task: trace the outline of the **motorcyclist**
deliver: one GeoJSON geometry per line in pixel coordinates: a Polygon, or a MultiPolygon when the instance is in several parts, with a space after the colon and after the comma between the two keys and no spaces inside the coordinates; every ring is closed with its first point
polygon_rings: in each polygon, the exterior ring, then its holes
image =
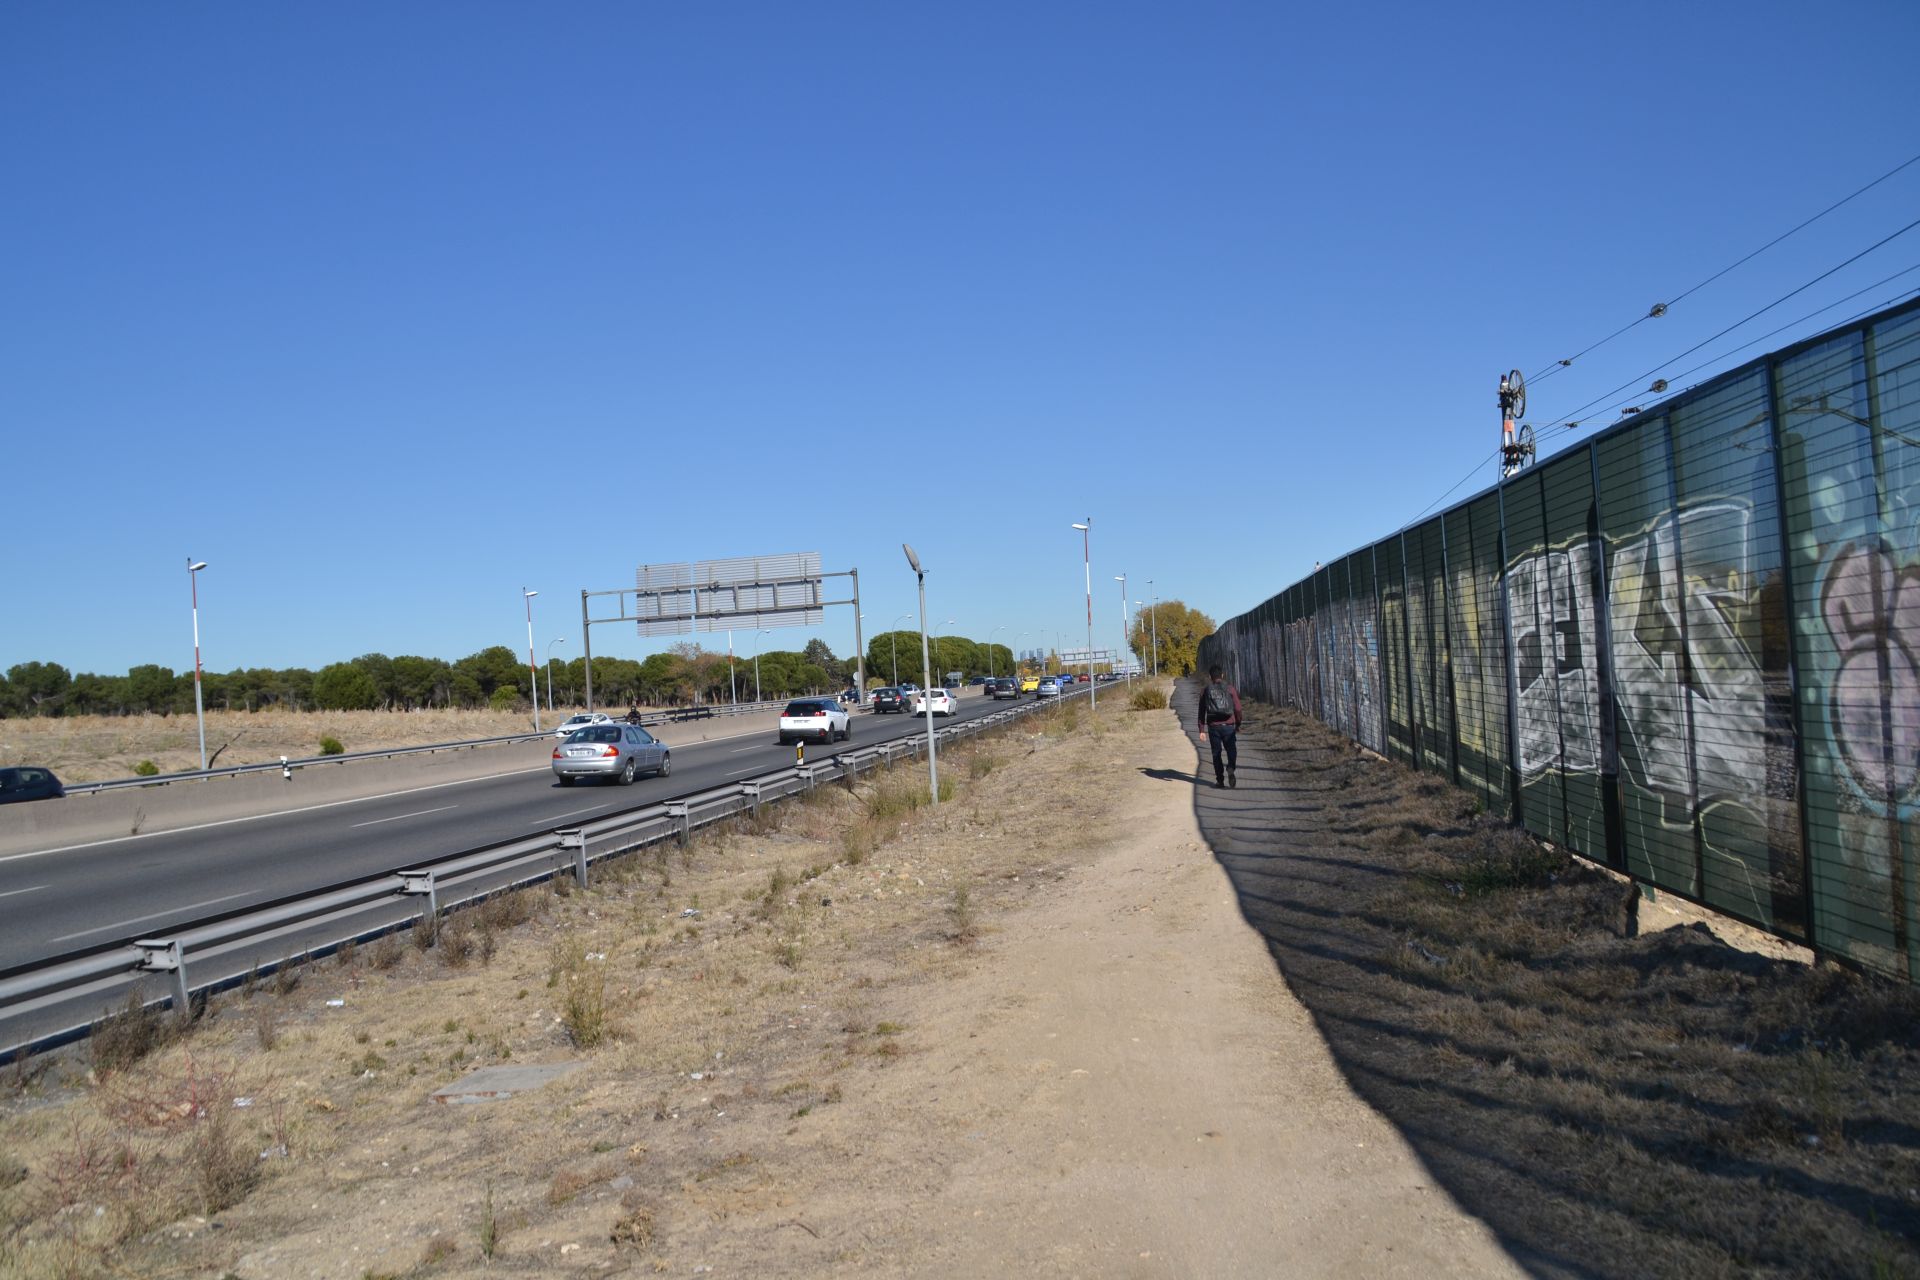
{"type": "Polygon", "coordinates": [[[631,703],[625,719],[628,724],[637,725],[641,724],[641,714],[636,701],[631,703]]]}

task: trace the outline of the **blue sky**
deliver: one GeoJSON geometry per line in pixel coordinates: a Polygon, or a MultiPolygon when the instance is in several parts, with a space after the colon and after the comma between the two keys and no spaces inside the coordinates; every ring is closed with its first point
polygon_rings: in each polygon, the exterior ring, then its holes
{"type": "MultiPolygon", "coordinates": [[[[6,5],[0,14],[0,415],[10,445],[0,515],[12,563],[0,625],[0,668],[34,658],[106,673],[144,662],[191,667],[186,556],[202,558],[201,623],[208,667],[319,665],[369,651],[458,657],[490,644],[526,645],[521,585],[535,586],[537,648],[577,656],[579,591],[631,584],[636,564],[818,549],[829,568],[859,567],[871,633],[915,606],[902,540],[927,562],[930,621],[979,638],[1085,633],[1079,518],[1092,514],[1096,638],[1118,637],[1121,571],[1223,619],[1413,516],[1495,448],[1498,373],[1551,366],[1920,151],[1920,5],[1898,3],[1521,6],[376,4],[6,5]]],[[[1558,418],[1920,217],[1920,163],[1534,389],[1532,419],[1558,418]]],[[[1683,363],[1682,369],[1920,261],[1917,230],[1683,363]]],[[[1688,380],[1920,287],[1916,271],[1688,380]]],[[[604,626],[595,651],[637,656],[661,646],[604,626]]],[[[817,632],[845,654],[853,625],[842,609],[817,632]]],[[[1456,498],[1493,481],[1490,461],[1456,498]]]]}

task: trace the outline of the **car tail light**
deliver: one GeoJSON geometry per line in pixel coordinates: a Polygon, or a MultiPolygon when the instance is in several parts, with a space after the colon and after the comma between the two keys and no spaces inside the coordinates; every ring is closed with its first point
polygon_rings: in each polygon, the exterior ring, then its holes
{"type": "Polygon", "coordinates": [[[619,750],[617,746],[611,745],[605,746],[600,754],[604,757],[613,757],[618,756],[619,750]]]}
{"type": "Polygon", "coordinates": [[[552,754],[552,759],[559,759],[563,758],[563,752],[562,748],[556,747],[552,754]]]}

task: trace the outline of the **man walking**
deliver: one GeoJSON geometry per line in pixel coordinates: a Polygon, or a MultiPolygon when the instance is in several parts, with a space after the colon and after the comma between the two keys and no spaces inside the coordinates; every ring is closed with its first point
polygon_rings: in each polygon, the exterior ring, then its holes
{"type": "Polygon", "coordinates": [[[1203,691],[1200,701],[1200,731],[1210,744],[1216,788],[1237,787],[1237,732],[1242,720],[1242,712],[1237,690],[1224,682],[1223,668],[1217,664],[1210,667],[1210,682],[1203,691]]]}

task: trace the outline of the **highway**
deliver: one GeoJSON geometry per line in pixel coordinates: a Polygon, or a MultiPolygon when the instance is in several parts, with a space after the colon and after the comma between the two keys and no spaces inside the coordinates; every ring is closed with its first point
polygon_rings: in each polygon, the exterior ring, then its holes
{"type": "MultiPolygon", "coordinates": [[[[545,764],[524,771],[166,832],[117,838],[0,858],[0,972],[59,956],[157,934],[173,925],[293,896],[321,887],[400,869],[434,858],[594,820],[704,790],[793,763],[794,749],[764,730],[673,748],[671,776],[641,779],[627,787],[605,784],[561,787],[545,764]]],[[[825,759],[831,752],[925,733],[923,717],[855,713],[849,743],[809,747],[809,758],[825,759]]],[[[936,717],[936,725],[970,719],[1004,705],[968,689],[951,721],[936,717]]]]}

